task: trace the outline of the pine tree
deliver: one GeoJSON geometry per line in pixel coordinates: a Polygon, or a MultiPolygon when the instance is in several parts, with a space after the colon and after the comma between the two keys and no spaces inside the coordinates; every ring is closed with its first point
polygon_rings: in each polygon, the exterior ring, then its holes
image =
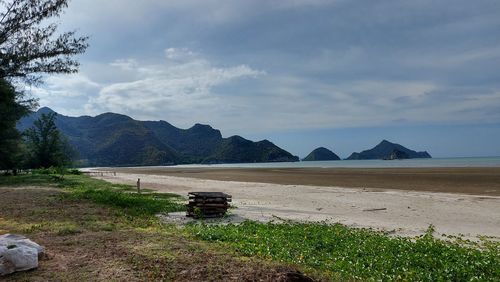
{"type": "Polygon", "coordinates": [[[68,5],[68,0],[0,0],[0,170],[14,169],[20,166],[19,158],[22,139],[16,128],[17,121],[36,107],[36,101],[32,99],[26,99],[23,91],[16,89],[13,85],[25,84],[42,83],[42,74],[69,73],[77,72],[79,64],[74,58],[75,55],[83,53],[88,46],[86,37],[78,37],[74,31],[58,33],[56,23],[51,23],[50,19],[58,17],[68,5]]]}
{"type": "Polygon", "coordinates": [[[68,152],[69,144],[62,136],[55,123],[57,113],[50,113],[48,114],[42,114],[40,118],[35,121],[33,127],[26,130],[24,134],[26,137],[26,144],[28,152],[28,166],[32,168],[64,167],[70,163],[71,157],[68,152]]]}
{"type": "Polygon", "coordinates": [[[0,157],[0,170],[16,169],[20,168],[21,148],[21,135],[16,128],[17,121],[23,116],[28,113],[34,102],[33,100],[15,100],[23,97],[22,94],[16,92],[13,86],[7,81],[3,79],[0,79],[0,157]]]}

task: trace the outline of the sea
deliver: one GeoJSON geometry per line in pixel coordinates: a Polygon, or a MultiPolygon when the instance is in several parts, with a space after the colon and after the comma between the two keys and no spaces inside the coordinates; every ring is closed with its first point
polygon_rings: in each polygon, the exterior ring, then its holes
{"type": "Polygon", "coordinates": [[[460,158],[440,158],[418,159],[390,160],[351,160],[329,161],[311,161],[289,162],[254,163],[242,163],[220,164],[200,164],[178,165],[172,167],[185,168],[211,168],[209,167],[220,168],[414,168],[437,167],[500,167],[500,157],[464,157],[460,158]]]}

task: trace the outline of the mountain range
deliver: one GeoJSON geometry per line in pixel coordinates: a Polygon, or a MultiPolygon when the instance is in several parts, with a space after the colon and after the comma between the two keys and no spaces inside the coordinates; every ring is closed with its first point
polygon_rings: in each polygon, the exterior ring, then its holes
{"type": "MultiPolygon", "coordinates": [[[[196,124],[188,129],[180,129],[165,121],[143,121],[135,120],[128,116],[114,113],[106,113],[93,117],[89,116],[71,117],[57,114],[56,125],[77,151],[80,159],[77,165],[86,166],[129,166],[152,165],[165,165],[189,163],[236,163],[298,161],[299,158],[280,148],[268,140],[254,142],[239,136],[234,136],[223,138],[220,131],[208,125],[196,124]]],[[[22,131],[32,126],[34,121],[41,115],[53,112],[50,108],[44,107],[20,120],[17,127],[22,131]]]]}

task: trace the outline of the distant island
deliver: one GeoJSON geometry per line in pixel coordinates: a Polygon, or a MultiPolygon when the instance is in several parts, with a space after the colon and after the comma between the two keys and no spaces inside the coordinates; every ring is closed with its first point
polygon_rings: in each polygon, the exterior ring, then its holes
{"type": "MultiPolygon", "coordinates": [[[[181,129],[174,126],[165,121],[139,121],[125,115],[113,113],[106,113],[93,117],[87,116],[71,117],[58,114],[56,124],[60,131],[66,136],[77,152],[80,166],[131,166],[154,165],[167,165],[197,163],[243,163],[266,162],[284,162],[299,161],[298,157],[291,154],[267,140],[256,142],[251,141],[239,136],[232,136],[228,138],[223,138],[220,131],[208,125],[196,124],[188,129],[181,129]]],[[[42,114],[53,112],[50,108],[45,107],[19,121],[17,128],[22,131],[32,126],[34,121],[42,114]]]]}
{"type": "Polygon", "coordinates": [[[358,160],[381,159],[389,160],[400,159],[423,158],[431,158],[431,155],[425,151],[421,152],[417,152],[409,149],[399,144],[393,143],[386,140],[384,140],[373,148],[368,150],[363,151],[360,153],[355,152],[350,155],[346,160],[358,160]]]}
{"type": "Polygon", "coordinates": [[[324,161],[337,160],[341,160],[340,157],[330,150],[326,148],[322,147],[320,147],[315,149],[303,159],[301,160],[306,161],[324,161]]]}

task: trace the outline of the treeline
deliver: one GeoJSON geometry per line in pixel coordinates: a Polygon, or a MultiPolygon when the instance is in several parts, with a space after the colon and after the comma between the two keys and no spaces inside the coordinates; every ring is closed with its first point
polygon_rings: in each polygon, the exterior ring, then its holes
{"type": "Polygon", "coordinates": [[[15,171],[21,168],[46,168],[52,166],[64,166],[70,163],[72,155],[72,151],[55,126],[55,115],[45,115],[35,122],[34,127],[22,133],[16,129],[17,122],[24,116],[35,110],[38,105],[36,99],[30,98],[23,89],[28,85],[39,84],[43,83],[42,75],[47,74],[75,73],[78,69],[79,63],[73,57],[84,52],[88,46],[86,37],[77,37],[74,31],[66,32],[58,32],[57,24],[49,22],[50,18],[58,17],[67,6],[67,0],[43,0],[25,1],[8,0],[0,2],[0,171],[15,171]]]}
{"type": "Polygon", "coordinates": [[[28,129],[21,133],[14,128],[8,128],[0,134],[0,149],[2,152],[2,157],[0,160],[0,169],[7,173],[17,174],[17,170],[21,169],[44,168],[58,167],[59,168],[70,166],[75,158],[76,152],[71,146],[67,140],[60,132],[55,125],[56,113],[44,114],[38,119],[34,123],[33,127],[28,129]]]}

